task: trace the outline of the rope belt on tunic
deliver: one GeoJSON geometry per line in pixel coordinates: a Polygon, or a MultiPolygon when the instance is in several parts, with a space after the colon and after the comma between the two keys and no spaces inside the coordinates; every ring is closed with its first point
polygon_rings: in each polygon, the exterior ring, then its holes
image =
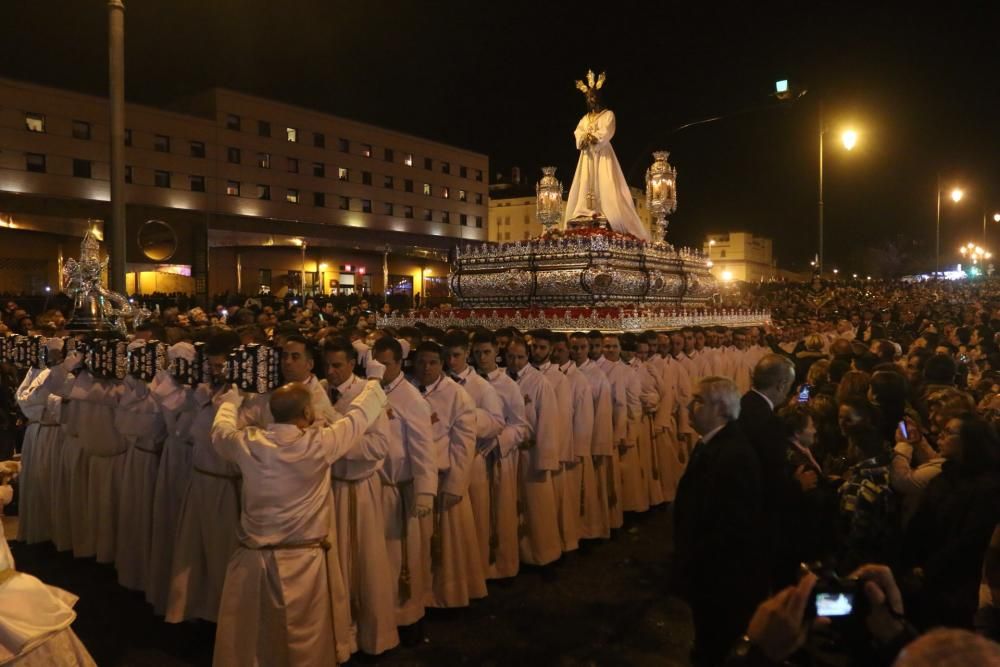
{"type": "Polygon", "coordinates": [[[488,561],[490,565],[495,565],[499,542],[499,511],[498,504],[501,479],[500,450],[498,445],[486,455],[485,461],[488,481],[488,494],[490,506],[489,527],[489,554],[488,561]]]}
{"type": "Polygon", "coordinates": [[[358,564],[362,558],[358,536],[358,510],[357,489],[359,484],[369,479],[375,473],[373,472],[361,478],[355,479],[349,479],[332,476],[333,481],[347,485],[348,499],[349,543],[352,549],[352,561],[350,565],[350,592],[352,612],[357,617],[361,586],[360,579],[360,568],[358,564]]]}
{"type": "Polygon", "coordinates": [[[401,568],[397,584],[399,603],[405,603],[411,598],[411,575],[408,560],[408,529],[409,511],[405,489],[413,487],[413,479],[393,483],[384,476],[379,476],[383,485],[396,489],[399,497],[401,536],[401,568]]]}

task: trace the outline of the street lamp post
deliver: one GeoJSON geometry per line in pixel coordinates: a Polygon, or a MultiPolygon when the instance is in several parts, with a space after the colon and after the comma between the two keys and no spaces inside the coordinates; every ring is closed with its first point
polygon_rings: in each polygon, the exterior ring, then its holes
{"type": "MultiPolygon", "coordinates": [[[[935,257],[935,273],[940,273],[940,230],[941,208],[941,191],[940,172],[937,176],[936,230],[935,257]]],[[[962,200],[964,193],[961,189],[956,187],[950,193],[950,197],[955,204],[962,200]]]]}
{"type": "Polygon", "coordinates": [[[109,70],[110,180],[111,236],[109,249],[110,259],[109,277],[112,290],[126,294],[125,274],[126,264],[126,223],[124,138],[125,134],[124,73],[124,16],[125,8],[122,0],[108,0],[109,34],[108,38],[109,70]]]}

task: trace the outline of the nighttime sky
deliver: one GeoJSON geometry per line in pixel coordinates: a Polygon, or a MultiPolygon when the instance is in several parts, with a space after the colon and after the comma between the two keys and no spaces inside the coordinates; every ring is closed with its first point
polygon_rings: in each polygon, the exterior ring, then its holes
{"type": "MultiPolygon", "coordinates": [[[[933,255],[936,174],[968,188],[961,205],[942,204],[942,258],[951,261],[959,241],[981,238],[982,209],[1000,210],[1000,22],[984,8],[917,10],[915,4],[873,7],[878,3],[742,3],[746,10],[719,6],[693,10],[677,3],[618,2],[584,11],[585,3],[325,1],[321,0],[126,0],[126,90],[130,100],[156,105],[212,85],[221,85],[441,140],[489,154],[493,174],[517,165],[532,182],[542,164],[556,164],[568,188],[577,157],[571,133],[585,107],[572,82],[589,68],[608,70],[605,103],[617,113],[618,131],[613,144],[629,180],[638,186],[653,149],[666,148],[679,172],[679,208],[671,223],[672,241],[700,245],[705,233],[741,229],[772,237],[780,263],[791,268],[806,264],[816,248],[817,104],[821,98],[831,130],[851,121],[862,131],[859,146],[848,155],[829,142],[826,157],[827,266],[856,267],[859,250],[903,235],[906,252],[933,255]],[[786,78],[809,91],[799,102],[737,115],[709,125],[674,133],[670,130],[691,120],[769,105],[774,79],[786,78]]],[[[101,94],[106,92],[106,12],[102,0],[5,1],[0,9],[1,75],[101,94]]],[[[1000,250],[1000,224],[990,231],[990,248],[1000,250]]]]}

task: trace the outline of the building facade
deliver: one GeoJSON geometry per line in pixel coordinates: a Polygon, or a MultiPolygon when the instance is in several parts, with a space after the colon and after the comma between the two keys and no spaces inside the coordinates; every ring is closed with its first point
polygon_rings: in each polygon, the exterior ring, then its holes
{"type": "Polygon", "coordinates": [[[757,236],[746,232],[732,232],[721,234],[708,234],[702,250],[713,264],[711,270],[716,279],[724,283],[733,281],[754,282],[775,280],[781,277],[780,273],[775,264],[771,239],[757,236]]]}
{"type": "MultiPolygon", "coordinates": [[[[213,89],[166,110],[130,104],[126,108],[127,267],[129,292],[184,291],[206,296],[214,293],[296,290],[331,292],[370,291],[441,292],[450,249],[460,242],[487,240],[488,160],[485,155],[395,131],[224,89],[213,89]]],[[[56,286],[60,257],[77,256],[79,238],[88,228],[103,231],[103,221],[110,216],[108,99],[0,78],[0,236],[17,242],[0,244],[0,291],[36,290],[44,284],[56,286]],[[14,250],[23,243],[32,250],[25,255],[14,250]]]]}

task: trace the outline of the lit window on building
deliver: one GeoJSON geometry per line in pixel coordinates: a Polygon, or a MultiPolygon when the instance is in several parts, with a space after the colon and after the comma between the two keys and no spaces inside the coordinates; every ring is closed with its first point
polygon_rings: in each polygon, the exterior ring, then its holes
{"type": "Polygon", "coordinates": [[[26,170],[30,172],[39,173],[46,173],[46,157],[44,154],[28,153],[26,155],[26,170]]]}
{"type": "Polygon", "coordinates": [[[463,202],[467,201],[467,194],[465,190],[460,189],[458,195],[458,199],[463,202]]]}
{"type": "Polygon", "coordinates": [[[72,123],[72,135],[74,139],[89,140],[91,137],[91,125],[89,122],[74,120],[72,123]]]}
{"type": "Polygon", "coordinates": [[[204,158],[206,154],[205,145],[202,141],[190,141],[190,153],[191,157],[200,158],[204,158]]]}
{"type": "Polygon", "coordinates": [[[412,219],[414,215],[413,208],[412,206],[406,205],[403,210],[403,217],[412,219]]]}
{"type": "Polygon", "coordinates": [[[228,180],[226,187],[226,195],[240,197],[240,182],[238,181],[228,180]]]}
{"type": "Polygon", "coordinates": [[[313,192],[314,207],[325,207],[325,193],[321,192],[313,192]]]}
{"type": "Polygon", "coordinates": [[[450,198],[450,191],[449,187],[443,185],[442,190],[442,197],[446,199],[450,198]]]}
{"type": "Polygon", "coordinates": [[[288,203],[299,204],[299,193],[298,189],[293,189],[289,188],[286,193],[286,200],[288,203]]]}
{"type": "Polygon", "coordinates": [[[287,158],[287,171],[290,173],[299,173],[299,164],[298,159],[294,158],[287,158]]]}
{"type": "Polygon", "coordinates": [[[362,199],[361,202],[362,212],[367,213],[372,213],[372,203],[370,199],[362,199]]]}
{"type": "Polygon", "coordinates": [[[413,165],[413,154],[411,153],[407,153],[404,158],[403,162],[404,162],[405,166],[412,167],[413,165]]]}
{"type": "Polygon", "coordinates": [[[383,215],[393,216],[394,207],[392,203],[387,202],[383,204],[383,215]]]}
{"type": "Polygon", "coordinates": [[[46,131],[45,126],[45,115],[28,111],[25,115],[25,126],[28,131],[33,132],[43,133],[46,131]]]}
{"type": "Polygon", "coordinates": [[[287,127],[286,130],[286,137],[288,142],[293,143],[297,143],[297,128],[287,127]]]}
{"type": "Polygon", "coordinates": [[[363,171],[362,174],[362,184],[371,186],[372,182],[372,176],[371,172],[363,171]]]}
{"type": "Polygon", "coordinates": [[[325,177],[325,164],[321,162],[313,162],[313,173],[314,177],[325,177]]]}
{"type": "Polygon", "coordinates": [[[325,135],[322,133],[313,133],[313,143],[314,147],[319,148],[325,148],[325,135]]]}
{"type": "Polygon", "coordinates": [[[271,200],[270,191],[270,186],[265,184],[257,184],[257,199],[264,200],[271,200]]]}
{"type": "Polygon", "coordinates": [[[171,179],[170,172],[161,170],[154,170],[154,186],[162,188],[170,188],[170,181],[171,179]]]}
{"type": "Polygon", "coordinates": [[[158,152],[169,153],[170,151],[170,137],[165,135],[154,135],[154,141],[153,143],[154,151],[158,152]]]}
{"type": "Polygon", "coordinates": [[[338,167],[338,180],[346,182],[349,181],[349,172],[348,168],[342,167],[338,167]]]}
{"type": "Polygon", "coordinates": [[[258,120],[258,136],[267,138],[271,137],[271,126],[270,122],[262,120],[258,120]]]}
{"type": "Polygon", "coordinates": [[[338,138],[338,150],[341,152],[350,153],[350,140],[343,138],[338,138]]]}
{"type": "Polygon", "coordinates": [[[388,162],[394,162],[394,153],[393,149],[385,148],[384,151],[384,160],[388,162]]]}
{"type": "Polygon", "coordinates": [[[383,185],[385,188],[392,189],[394,186],[394,180],[392,176],[388,175],[384,177],[383,185]]]}
{"type": "Polygon", "coordinates": [[[241,152],[239,148],[229,147],[227,150],[227,159],[229,163],[240,164],[241,160],[241,152]]]}
{"type": "Polygon", "coordinates": [[[92,164],[90,160],[73,159],[73,176],[83,178],[92,178],[92,164]]]}
{"type": "Polygon", "coordinates": [[[226,129],[238,131],[241,129],[241,120],[240,116],[233,114],[227,114],[226,119],[226,129]]]}
{"type": "Polygon", "coordinates": [[[424,183],[423,186],[423,193],[426,197],[431,195],[431,185],[428,183],[424,183]]]}
{"type": "Polygon", "coordinates": [[[270,153],[257,153],[257,166],[261,168],[270,168],[270,153]]]}
{"type": "Polygon", "coordinates": [[[194,192],[205,192],[205,177],[201,175],[190,175],[190,190],[194,192]]]}
{"type": "Polygon", "coordinates": [[[362,144],[361,151],[362,156],[368,158],[372,157],[372,146],[369,144],[362,144]]]}

